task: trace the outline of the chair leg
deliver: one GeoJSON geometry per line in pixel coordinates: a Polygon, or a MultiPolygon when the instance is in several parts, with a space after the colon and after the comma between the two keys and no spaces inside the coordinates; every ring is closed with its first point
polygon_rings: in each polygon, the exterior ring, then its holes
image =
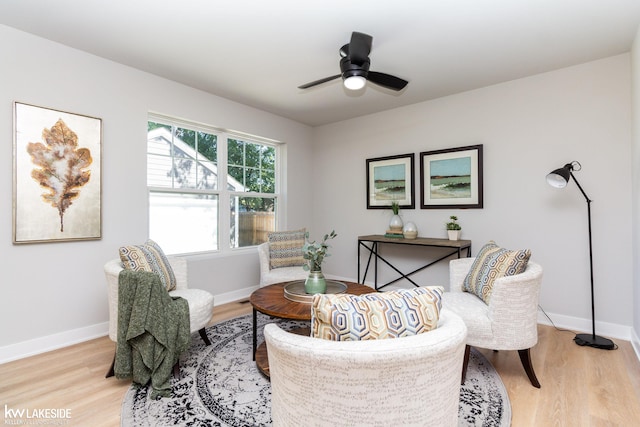
{"type": "Polygon", "coordinates": [[[471,347],[468,345],[466,345],[465,348],[463,363],[461,379],[461,384],[462,386],[465,382],[467,369],[470,355],[470,351],[471,347]]]}
{"type": "Polygon", "coordinates": [[[204,342],[205,342],[206,346],[210,346],[211,344],[211,342],[206,333],[206,330],[203,326],[203,328],[199,330],[199,333],[204,342]]]}
{"type": "Polygon", "coordinates": [[[174,364],[173,369],[173,374],[174,378],[179,379],[177,380],[181,379],[180,374],[180,364],[179,360],[174,364]]]}
{"type": "Polygon", "coordinates": [[[535,374],[531,359],[530,353],[530,349],[526,349],[522,350],[518,350],[518,353],[523,366],[532,385],[537,388],[540,388],[540,384],[535,374]]]}
{"type": "Polygon", "coordinates": [[[108,378],[114,376],[115,372],[114,371],[116,355],[114,351],[114,356],[110,367],[106,375],[105,374],[105,378],[108,378]]]}

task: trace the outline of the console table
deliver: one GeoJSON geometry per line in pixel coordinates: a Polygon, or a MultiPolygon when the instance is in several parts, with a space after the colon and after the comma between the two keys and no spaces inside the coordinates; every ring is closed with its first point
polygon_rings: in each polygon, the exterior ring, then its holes
{"type": "Polygon", "coordinates": [[[466,256],[471,257],[471,240],[453,240],[421,237],[414,239],[394,238],[386,237],[383,235],[358,236],[358,282],[363,284],[367,276],[372,259],[374,259],[374,286],[377,291],[404,278],[417,287],[420,286],[408,276],[410,276],[454,255],[460,258],[464,249],[466,252],[466,256]],[[446,254],[408,273],[403,273],[389,261],[380,255],[379,246],[384,244],[404,245],[416,248],[419,247],[432,247],[450,249],[446,254]],[[378,287],[378,260],[382,261],[401,276],[378,287]],[[369,253],[363,276],[361,277],[361,248],[366,249],[369,253]]]}

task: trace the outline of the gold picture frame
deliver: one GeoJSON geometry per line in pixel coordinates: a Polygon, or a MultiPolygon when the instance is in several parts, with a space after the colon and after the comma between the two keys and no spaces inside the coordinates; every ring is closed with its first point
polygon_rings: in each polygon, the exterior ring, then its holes
{"type": "Polygon", "coordinates": [[[51,109],[18,102],[14,102],[13,190],[13,244],[89,240],[101,239],[102,223],[101,205],[102,119],[51,109]]]}

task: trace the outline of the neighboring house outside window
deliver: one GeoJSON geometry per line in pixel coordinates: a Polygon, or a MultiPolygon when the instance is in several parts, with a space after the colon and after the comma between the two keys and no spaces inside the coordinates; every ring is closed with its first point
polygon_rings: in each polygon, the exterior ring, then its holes
{"type": "Polygon", "coordinates": [[[149,237],[160,245],[168,254],[180,254],[215,251],[222,251],[259,244],[266,241],[268,232],[275,230],[276,218],[278,178],[278,145],[272,142],[160,116],[150,115],[148,123],[147,162],[147,183],[149,190],[149,237]]]}

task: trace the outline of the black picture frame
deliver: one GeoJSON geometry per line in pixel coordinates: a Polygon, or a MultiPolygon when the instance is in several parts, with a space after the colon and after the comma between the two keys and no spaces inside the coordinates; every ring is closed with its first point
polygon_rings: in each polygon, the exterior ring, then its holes
{"type": "Polygon", "coordinates": [[[398,202],[400,208],[405,209],[415,209],[415,190],[414,169],[415,157],[413,153],[366,159],[367,209],[389,209],[394,201],[398,202]]]}
{"type": "Polygon", "coordinates": [[[420,152],[421,209],[483,208],[483,144],[430,151],[420,152]]]}

